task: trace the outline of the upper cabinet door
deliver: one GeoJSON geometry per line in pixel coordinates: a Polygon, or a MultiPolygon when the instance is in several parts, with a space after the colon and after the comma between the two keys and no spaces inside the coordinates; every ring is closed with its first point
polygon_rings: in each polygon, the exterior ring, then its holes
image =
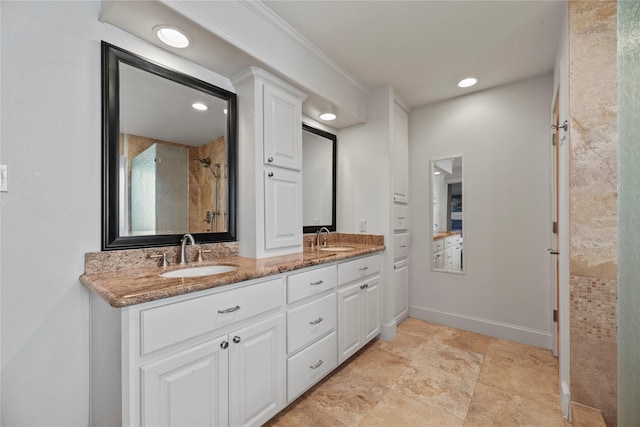
{"type": "Polygon", "coordinates": [[[394,138],[393,142],[394,146],[394,202],[408,203],[408,118],[407,114],[399,105],[395,104],[394,109],[394,138]]]}
{"type": "Polygon", "coordinates": [[[301,99],[277,87],[265,84],[263,89],[264,101],[264,164],[286,168],[298,171],[301,170],[302,160],[302,136],[301,99]]]}

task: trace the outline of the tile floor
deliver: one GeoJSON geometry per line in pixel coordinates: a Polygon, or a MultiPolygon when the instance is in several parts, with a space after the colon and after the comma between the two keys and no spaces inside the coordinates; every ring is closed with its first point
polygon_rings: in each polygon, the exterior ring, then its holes
{"type": "Polygon", "coordinates": [[[270,421],[267,426],[323,427],[362,426],[438,426],[539,426],[544,427],[571,426],[563,420],[558,394],[558,372],[557,361],[549,351],[409,318],[399,326],[397,336],[391,343],[375,340],[270,421]]]}

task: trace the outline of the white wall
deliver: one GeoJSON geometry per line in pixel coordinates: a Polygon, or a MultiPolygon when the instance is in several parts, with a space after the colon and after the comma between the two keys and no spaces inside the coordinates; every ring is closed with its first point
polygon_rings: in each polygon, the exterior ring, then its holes
{"type": "Polygon", "coordinates": [[[409,118],[410,164],[410,213],[413,235],[410,259],[410,315],[475,331],[551,349],[552,318],[549,249],[551,224],[550,213],[550,177],[549,148],[551,141],[549,126],[553,77],[549,75],[527,80],[412,110],[409,118]],[[464,241],[464,275],[430,271],[429,250],[431,231],[429,189],[429,160],[459,155],[463,154],[465,204],[464,241]]]}
{"type": "Polygon", "coordinates": [[[1,424],[8,426],[86,426],[89,422],[90,376],[89,292],[78,280],[84,266],[83,253],[100,250],[101,123],[100,64],[100,40],[106,41],[228,89],[231,84],[225,79],[98,21],[100,1],[66,2],[39,2],[1,2],[1,123],[0,146],[3,163],[10,167],[9,192],[1,194],[0,250],[2,380],[1,424]]]}

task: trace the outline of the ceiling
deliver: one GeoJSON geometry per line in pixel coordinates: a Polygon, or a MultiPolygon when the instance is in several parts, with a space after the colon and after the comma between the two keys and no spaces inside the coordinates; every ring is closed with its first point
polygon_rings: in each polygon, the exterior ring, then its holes
{"type": "MultiPolygon", "coordinates": [[[[362,0],[356,1],[266,0],[261,3],[284,20],[279,25],[289,26],[320,49],[340,68],[363,87],[371,91],[383,85],[391,85],[404,103],[413,108],[543,74],[553,69],[568,2],[562,0],[460,1],[455,0],[429,1],[362,0]],[[472,88],[460,89],[455,83],[467,76],[478,77],[479,83],[472,88]]],[[[157,1],[103,0],[100,19],[229,78],[249,66],[260,66],[295,85],[293,81],[250,55],[157,1]],[[188,29],[194,45],[207,47],[179,52],[162,44],[153,34],[152,28],[160,22],[188,29]]],[[[303,112],[314,119],[332,103],[320,95],[304,88],[308,96],[303,105],[303,112]]],[[[339,119],[325,124],[338,129],[361,123],[361,119],[345,108],[338,110],[339,119]]]]}
{"type": "Polygon", "coordinates": [[[262,2],[370,90],[389,83],[409,107],[417,107],[496,86],[544,74],[553,69],[567,3],[563,1],[364,1],[276,1],[268,0],[262,2]],[[479,78],[479,83],[471,89],[457,88],[457,81],[468,76],[479,78]]]}

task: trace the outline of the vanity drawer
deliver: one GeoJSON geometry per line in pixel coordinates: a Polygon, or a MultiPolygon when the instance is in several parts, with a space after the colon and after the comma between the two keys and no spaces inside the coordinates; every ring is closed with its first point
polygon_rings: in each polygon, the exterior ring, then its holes
{"type": "Polygon", "coordinates": [[[449,236],[444,239],[445,241],[445,248],[450,248],[459,244],[460,240],[460,235],[456,235],[449,236]]]}
{"type": "Polygon", "coordinates": [[[404,230],[408,229],[408,205],[400,205],[396,204],[394,207],[394,230],[404,230]]]}
{"type": "Polygon", "coordinates": [[[433,241],[433,252],[438,252],[443,250],[444,248],[445,243],[444,239],[441,238],[433,241]]]}
{"type": "Polygon", "coordinates": [[[406,233],[402,234],[394,235],[394,259],[406,258],[408,255],[410,238],[410,234],[406,233]]]}
{"type": "Polygon", "coordinates": [[[335,328],[336,324],[336,292],[318,299],[287,312],[287,352],[292,353],[320,336],[335,328]]]}
{"type": "Polygon", "coordinates": [[[301,352],[289,358],[287,365],[287,392],[288,402],[290,402],[299,395],[321,379],[337,366],[337,336],[335,331],[307,348],[301,352]]]}
{"type": "Polygon", "coordinates": [[[374,255],[368,257],[347,262],[338,265],[338,283],[340,285],[380,272],[381,268],[381,262],[380,255],[374,255]]]}
{"type": "Polygon", "coordinates": [[[284,289],[282,277],[240,288],[177,302],[146,310],[140,311],[141,345],[141,356],[177,343],[251,317],[270,310],[280,307],[284,299],[284,289]]]}
{"type": "Polygon", "coordinates": [[[291,275],[287,277],[287,301],[289,304],[303,299],[308,297],[336,287],[336,265],[316,269],[302,273],[291,275]]]}

